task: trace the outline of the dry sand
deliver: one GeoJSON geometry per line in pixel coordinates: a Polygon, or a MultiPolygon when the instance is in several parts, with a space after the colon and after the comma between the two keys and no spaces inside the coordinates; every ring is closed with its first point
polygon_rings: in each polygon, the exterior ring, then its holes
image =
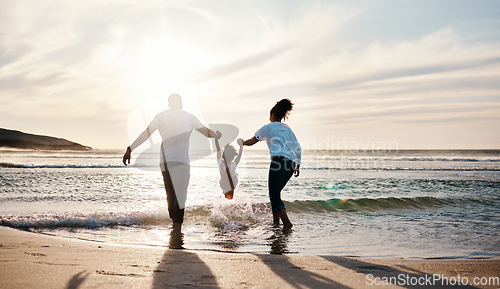
{"type": "MultiPolygon", "coordinates": [[[[159,247],[137,246],[126,246],[62,238],[20,231],[0,226],[0,288],[179,288],[205,287],[228,288],[422,288],[430,287],[398,283],[403,286],[382,286],[368,285],[376,279],[367,280],[367,273],[377,277],[401,277],[424,282],[426,275],[439,274],[450,277],[467,277],[469,282],[473,282],[475,277],[496,277],[497,283],[500,276],[500,259],[478,260],[442,260],[374,259],[339,256],[278,255],[258,255],[246,253],[227,253],[208,251],[178,250],[159,247]]],[[[490,286],[442,286],[430,288],[500,288],[500,285],[490,286]]],[[[490,278],[490,284],[496,279],[490,278]]]]}

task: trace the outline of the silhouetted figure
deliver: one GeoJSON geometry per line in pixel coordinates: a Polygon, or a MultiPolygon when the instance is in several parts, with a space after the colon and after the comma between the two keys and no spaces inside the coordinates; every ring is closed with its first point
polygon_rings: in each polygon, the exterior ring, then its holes
{"type": "Polygon", "coordinates": [[[236,168],[240,161],[242,154],[243,150],[243,146],[242,139],[238,139],[237,142],[240,147],[238,154],[232,145],[226,145],[222,154],[221,151],[218,139],[222,134],[218,131],[216,132],[217,136],[215,142],[217,153],[217,161],[220,175],[220,179],[219,183],[222,190],[224,194],[227,199],[232,199],[233,197],[234,191],[238,183],[238,175],[236,172],[236,168]]]}
{"type": "Polygon", "coordinates": [[[131,152],[149,138],[152,133],[158,130],[162,138],[160,158],[160,165],[166,190],[169,215],[173,222],[173,233],[180,233],[184,215],[184,211],[190,175],[189,144],[189,140],[193,128],[209,138],[216,138],[216,133],[204,126],[194,115],[182,110],[182,98],[177,94],[171,94],[168,99],[170,109],[164,111],[156,115],[149,125],[127,149],[123,157],[123,163],[127,166],[127,160],[130,165],[131,152]]]}
{"type": "Polygon", "coordinates": [[[289,126],[281,122],[283,119],[287,119],[289,114],[293,107],[293,103],[288,99],[282,99],[270,110],[270,123],[262,127],[255,133],[254,137],[243,142],[243,144],[249,146],[253,145],[259,141],[266,141],[271,154],[271,161],[268,178],[269,195],[273,214],[273,223],[278,227],[280,219],[283,223],[283,232],[290,230],[293,226],[288,217],[285,206],[281,198],[281,192],[292,175],[299,176],[300,163],[301,159],[301,147],[293,132],[289,126]]]}

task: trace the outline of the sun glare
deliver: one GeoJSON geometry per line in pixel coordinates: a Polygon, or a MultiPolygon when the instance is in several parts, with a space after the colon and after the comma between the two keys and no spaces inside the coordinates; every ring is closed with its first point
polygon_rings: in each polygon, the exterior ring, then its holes
{"type": "Polygon", "coordinates": [[[208,66],[207,59],[203,51],[180,41],[170,40],[158,40],[149,38],[144,40],[141,48],[138,52],[127,74],[127,82],[135,92],[137,97],[142,100],[156,98],[170,92],[185,90],[194,74],[208,66]]]}
{"type": "Polygon", "coordinates": [[[197,72],[209,66],[208,59],[201,50],[179,41],[165,41],[149,38],[144,40],[142,46],[135,56],[130,59],[127,73],[126,82],[134,91],[135,100],[138,105],[136,109],[129,115],[128,124],[129,137],[132,141],[147,125],[157,113],[167,108],[167,97],[172,93],[179,93],[183,100],[183,109],[198,116],[203,123],[203,112],[200,106],[199,98],[202,97],[200,90],[196,84],[191,82],[192,76],[197,72]]]}

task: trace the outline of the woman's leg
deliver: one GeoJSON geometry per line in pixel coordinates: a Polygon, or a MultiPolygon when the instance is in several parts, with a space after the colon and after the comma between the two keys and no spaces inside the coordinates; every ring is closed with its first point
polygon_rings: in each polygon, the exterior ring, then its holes
{"type": "Polygon", "coordinates": [[[283,227],[282,231],[285,232],[289,230],[293,227],[293,225],[289,219],[286,212],[286,209],[281,209],[278,213],[279,216],[283,222],[283,227]]]}
{"type": "Polygon", "coordinates": [[[269,171],[268,181],[269,189],[269,195],[271,203],[273,214],[273,224],[279,224],[279,218],[283,221],[284,226],[283,231],[289,230],[293,226],[288,217],[286,213],[285,205],[281,199],[281,192],[284,187],[293,174],[294,168],[294,162],[284,157],[274,156],[272,159],[269,171]]]}

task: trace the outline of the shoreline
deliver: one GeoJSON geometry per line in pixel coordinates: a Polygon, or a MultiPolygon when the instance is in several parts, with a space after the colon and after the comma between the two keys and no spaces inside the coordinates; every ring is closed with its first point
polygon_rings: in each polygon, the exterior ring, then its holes
{"type": "MultiPolygon", "coordinates": [[[[299,256],[341,256],[353,258],[380,260],[500,260],[500,256],[493,256],[475,257],[469,258],[465,256],[441,256],[423,257],[415,256],[393,255],[366,255],[351,253],[340,254],[330,253],[306,253],[299,251],[288,251],[272,252],[272,248],[265,252],[224,249],[219,246],[211,248],[207,247],[203,248],[184,247],[181,249],[192,252],[209,252],[225,254],[241,254],[264,255],[276,255],[299,256]]],[[[33,231],[26,229],[0,225],[0,229],[5,228],[26,233],[72,241],[78,241],[117,246],[148,248],[170,249],[168,243],[172,240],[168,240],[163,244],[143,243],[145,244],[130,242],[111,241],[105,240],[98,240],[82,237],[74,237],[56,234],[40,231],[33,231]]]]}
{"type": "MultiPolygon", "coordinates": [[[[328,255],[273,255],[221,252],[201,250],[176,250],[163,247],[124,245],[65,238],[23,231],[1,226],[0,231],[0,288],[153,288],[176,287],[247,288],[371,288],[375,287],[392,288],[456,288],[457,286],[439,287],[426,285],[422,286],[398,283],[383,284],[383,280],[392,281],[423,281],[434,274],[447,278],[449,283],[459,276],[468,280],[469,285],[458,288],[498,288],[500,284],[481,285],[472,283],[475,277],[492,282],[498,281],[500,269],[500,258],[486,259],[413,259],[391,258],[370,258],[328,255]]],[[[443,285],[445,280],[435,280],[434,285],[443,285]]]]}

